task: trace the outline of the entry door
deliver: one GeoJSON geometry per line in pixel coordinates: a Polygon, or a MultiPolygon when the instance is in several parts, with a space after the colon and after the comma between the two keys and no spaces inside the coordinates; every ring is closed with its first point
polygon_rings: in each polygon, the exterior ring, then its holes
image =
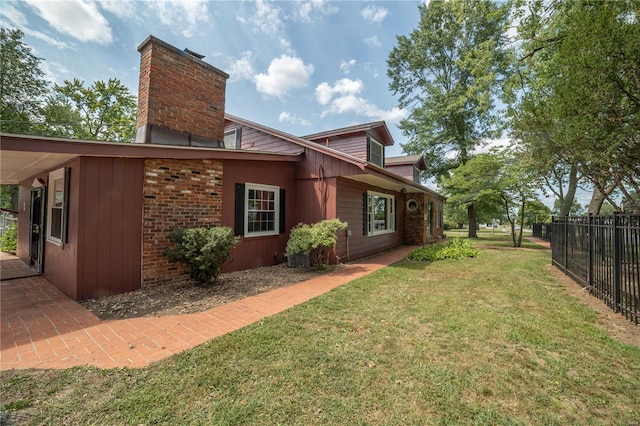
{"type": "Polygon", "coordinates": [[[31,202],[30,225],[30,266],[37,272],[41,273],[43,270],[43,254],[44,232],[45,206],[44,196],[45,192],[45,187],[43,186],[31,190],[31,202]]]}

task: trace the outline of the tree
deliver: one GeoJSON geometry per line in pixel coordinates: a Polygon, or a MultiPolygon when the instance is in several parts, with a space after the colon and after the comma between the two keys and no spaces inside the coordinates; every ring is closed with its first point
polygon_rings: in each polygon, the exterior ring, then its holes
{"type": "Polygon", "coordinates": [[[80,139],[103,140],[123,142],[132,142],[135,134],[137,99],[118,79],[113,78],[106,81],[96,81],[89,87],[84,87],[84,82],[77,79],[71,81],[65,80],[63,85],[54,85],[55,95],[50,98],[46,108],[52,130],[61,133],[66,133],[66,136],[80,139]]]}
{"type": "Polygon", "coordinates": [[[44,74],[40,67],[42,59],[33,55],[30,48],[22,41],[24,34],[21,30],[0,28],[0,131],[15,133],[30,133],[30,123],[40,120],[41,114],[40,107],[44,96],[47,92],[48,85],[44,78],[44,74]]]}
{"type": "MultiPolygon", "coordinates": [[[[419,6],[420,22],[409,36],[397,36],[397,44],[389,54],[387,75],[391,78],[390,89],[395,95],[399,95],[399,107],[411,109],[409,117],[400,122],[400,128],[410,141],[402,146],[405,152],[412,154],[424,154],[430,176],[443,177],[450,170],[469,162],[474,149],[482,144],[485,139],[497,136],[499,132],[494,104],[500,85],[500,78],[506,71],[510,56],[505,46],[509,12],[508,4],[482,0],[449,1],[434,0],[419,6]]],[[[476,237],[476,219],[475,204],[467,205],[470,237],[476,237]]]]}
{"type": "Polygon", "coordinates": [[[477,154],[464,164],[452,170],[449,176],[442,177],[440,185],[443,193],[448,196],[446,206],[448,219],[460,222],[465,222],[468,205],[475,205],[477,218],[485,222],[504,215],[502,201],[500,194],[499,183],[502,166],[501,158],[495,153],[477,154]]]}
{"type": "Polygon", "coordinates": [[[535,223],[547,223],[551,222],[552,217],[551,210],[544,203],[539,200],[531,200],[526,202],[525,220],[524,224],[528,227],[532,227],[535,223]]]}
{"type": "Polygon", "coordinates": [[[590,181],[595,188],[592,211],[598,210],[604,198],[615,205],[611,195],[614,187],[623,194],[625,204],[636,205],[630,195],[640,189],[640,113],[640,63],[637,59],[640,55],[640,12],[637,1],[619,1],[611,2],[580,0],[569,2],[545,2],[531,0],[519,2],[528,13],[522,17],[519,33],[523,40],[518,79],[521,89],[519,100],[512,112],[513,135],[527,144],[533,157],[538,159],[553,158],[560,162],[577,167],[579,174],[590,181]]]}

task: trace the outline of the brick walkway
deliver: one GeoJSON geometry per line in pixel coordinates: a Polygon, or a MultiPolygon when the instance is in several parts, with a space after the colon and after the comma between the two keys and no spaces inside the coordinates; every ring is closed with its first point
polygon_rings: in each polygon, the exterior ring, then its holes
{"type": "Polygon", "coordinates": [[[129,367],[142,367],[258,321],[325,293],[334,288],[403,259],[413,247],[401,247],[393,251],[358,263],[347,265],[334,272],[306,281],[236,301],[198,313],[157,317],[146,317],[123,320],[102,321],[65,295],[40,276],[5,281],[0,284],[1,296],[0,328],[1,335],[0,370],[36,368],[66,368],[82,365],[92,365],[100,368],[129,367]]]}

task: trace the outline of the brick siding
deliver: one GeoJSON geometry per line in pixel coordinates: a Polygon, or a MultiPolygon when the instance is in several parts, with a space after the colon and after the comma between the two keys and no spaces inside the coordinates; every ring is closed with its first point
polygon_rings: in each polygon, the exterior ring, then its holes
{"type": "Polygon", "coordinates": [[[222,196],[223,160],[146,159],[145,164],[145,174],[143,186],[144,199],[143,208],[143,249],[142,264],[143,286],[158,283],[186,273],[180,265],[171,265],[161,251],[169,245],[167,233],[176,228],[204,227],[219,226],[222,222],[222,196]]]}

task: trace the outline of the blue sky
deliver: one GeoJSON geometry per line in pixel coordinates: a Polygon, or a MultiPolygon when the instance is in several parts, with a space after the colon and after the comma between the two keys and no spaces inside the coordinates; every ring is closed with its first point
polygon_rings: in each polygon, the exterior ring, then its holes
{"type": "Polygon", "coordinates": [[[231,74],[227,86],[226,112],[297,135],[303,135],[371,121],[385,120],[396,142],[387,152],[387,156],[402,155],[400,144],[406,141],[396,125],[409,111],[398,109],[396,99],[388,89],[386,61],[398,35],[407,34],[415,28],[419,20],[418,1],[213,1],[155,1],[129,0],[107,1],[72,0],[58,1],[24,0],[3,2],[1,10],[1,26],[22,29],[26,35],[24,40],[43,61],[42,66],[49,80],[61,83],[66,79],[80,78],[88,85],[95,81],[117,77],[136,95],[138,88],[139,54],[136,47],[148,36],[153,35],[179,48],[187,48],[206,56],[203,60],[231,74]]]}

